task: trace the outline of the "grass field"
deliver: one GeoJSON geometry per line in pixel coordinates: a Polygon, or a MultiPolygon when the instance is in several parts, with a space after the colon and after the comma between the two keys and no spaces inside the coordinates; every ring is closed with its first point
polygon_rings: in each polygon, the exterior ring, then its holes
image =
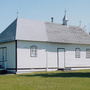
{"type": "Polygon", "coordinates": [[[45,72],[38,72],[26,74],[10,75],[0,75],[0,90],[90,90],[90,70],[81,70],[77,71],[71,71],[65,72],[61,71],[45,72]]]}

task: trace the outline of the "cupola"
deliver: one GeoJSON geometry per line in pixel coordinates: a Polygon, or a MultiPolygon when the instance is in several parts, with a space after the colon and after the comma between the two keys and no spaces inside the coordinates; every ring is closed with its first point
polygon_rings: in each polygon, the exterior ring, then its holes
{"type": "Polygon", "coordinates": [[[66,15],[66,11],[65,9],[65,14],[63,20],[63,25],[67,26],[68,19],[66,15]]]}

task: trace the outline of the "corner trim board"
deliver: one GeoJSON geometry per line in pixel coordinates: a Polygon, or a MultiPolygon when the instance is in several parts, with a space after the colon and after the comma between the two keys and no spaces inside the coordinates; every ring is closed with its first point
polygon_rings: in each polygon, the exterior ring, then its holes
{"type": "Polygon", "coordinates": [[[16,62],[16,69],[13,70],[16,70],[17,73],[17,40],[15,40],[15,46],[16,46],[15,48],[16,60],[15,64],[16,62]]]}

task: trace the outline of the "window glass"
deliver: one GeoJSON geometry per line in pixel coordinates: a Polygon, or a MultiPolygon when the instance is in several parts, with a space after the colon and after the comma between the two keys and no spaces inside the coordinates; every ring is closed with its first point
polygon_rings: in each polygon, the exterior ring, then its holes
{"type": "Polygon", "coordinates": [[[37,47],[33,45],[33,46],[30,47],[30,56],[32,57],[36,57],[37,55],[37,47]]]}
{"type": "Polygon", "coordinates": [[[90,49],[87,49],[86,52],[86,58],[90,58],[90,49]]]}
{"type": "Polygon", "coordinates": [[[80,49],[78,48],[76,48],[75,52],[75,56],[76,58],[80,58],[80,49]]]}

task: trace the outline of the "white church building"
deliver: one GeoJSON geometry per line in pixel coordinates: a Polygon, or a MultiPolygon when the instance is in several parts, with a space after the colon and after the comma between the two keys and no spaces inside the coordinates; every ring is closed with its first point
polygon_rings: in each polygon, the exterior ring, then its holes
{"type": "Polygon", "coordinates": [[[11,23],[0,35],[0,68],[3,68],[9,72],[16,73],[20,73],[36,71],[43,71],[48,70],[46,71],[53,70],[60,70],[73,69],[90,68],[90,37],[81,27],[77,26],[71,26],[67,25],[67,21],[68,21],[66,14],[63,19],[63,24],[59,24],[51,22],[46,22],[30,20],[18,18],[11,23]]]}

